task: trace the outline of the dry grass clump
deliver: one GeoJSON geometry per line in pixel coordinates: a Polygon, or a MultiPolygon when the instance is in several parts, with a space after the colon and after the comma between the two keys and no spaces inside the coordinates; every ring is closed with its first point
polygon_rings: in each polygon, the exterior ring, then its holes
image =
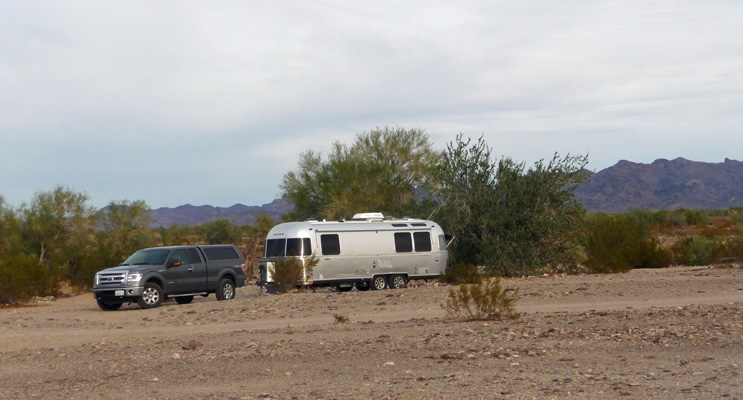
{"type": "Polygon", "coordinates": [[[505,289],[501,287],[500,278],[486,279],[478,284],[471,284],[459,285],[458,290],[450,289],[447,301],[441,306],[451,318],[462,318],[466,320],[489,320],[516,319],[519,315],[514,308],[514,303],[519,299],[518,288],[512,289],[505,289]]]}

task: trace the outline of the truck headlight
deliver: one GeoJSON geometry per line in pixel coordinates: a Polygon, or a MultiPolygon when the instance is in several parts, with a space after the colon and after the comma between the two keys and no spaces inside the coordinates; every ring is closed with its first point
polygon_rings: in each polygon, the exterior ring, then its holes
{"type": "Polygon", "coordinates": [[[97,272],[95,275],[94,281],[94,285],[99,285],[99,275],[97,272]]]}
{"type": "Polygon", "coordinates": [[[131,285],[136,283],[140,281],[142,277],[142,273],[128,273],[127,276],[126,280],[128,285],[131,285]]]}

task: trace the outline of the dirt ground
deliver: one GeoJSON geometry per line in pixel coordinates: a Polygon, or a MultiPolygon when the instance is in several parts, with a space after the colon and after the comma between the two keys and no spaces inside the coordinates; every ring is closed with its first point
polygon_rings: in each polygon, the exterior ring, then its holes
{"type": "Polygon", "coordinates": [[[91,294],[38,302],[36,307],[0,309],[0,398],[5,399],[286,399],[425,399],[636,398],[743,399],[743,270],[738,266],[638,270],[616,275],[554,276],[503,280],[506,287],[519,287],[522,297],[516,307],[522,314],[518,320],[491,322],[463,322],[449,319],[441,308],[450,288],[432,284],[395,290],[337,293],[328,290],[284,295],[260,295],[254,287],[238,289],[237,299],[218,303],[212,295],[182,306],[170,301],[157,309],[143,310],[132,304],[112,313],[99,310],[91,294]]]}

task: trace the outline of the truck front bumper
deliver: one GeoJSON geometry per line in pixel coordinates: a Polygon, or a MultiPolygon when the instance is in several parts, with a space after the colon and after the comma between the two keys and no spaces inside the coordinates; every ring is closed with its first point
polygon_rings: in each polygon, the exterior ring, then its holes
{"type": "Polygon", "coordinates": [[[126,287],[112,288],[109,287],[105,288],[94,288],[93,291],[94,298],[114,303],[119,302],[125,302],[131,299],[136,299],[142,295],[144,288],[142,287],[126,287]]]}

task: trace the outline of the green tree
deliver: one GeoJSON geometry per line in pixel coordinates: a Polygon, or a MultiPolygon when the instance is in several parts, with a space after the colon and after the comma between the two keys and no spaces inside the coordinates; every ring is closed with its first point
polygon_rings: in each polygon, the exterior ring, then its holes
{"type": "Polygon", "coordinates": [[[428,176],[440,158],[440,153],[433,150],[427,134],[422,129],[378,128],[370,132],[358,135],[351,147],[336,141],[326,161],[320,153],[310,151],[301,153],[297,169],[284,176],[281,187],[287,197],[294,206],[294,211],[287,216],[291,219],[305,219],[309,217],[332,219],[348,218],[357,212],[378,211],[391,215],[404,213],[418,202],[415,196],[416,188],[429,186],[428,176]]]}
{"type": "Polygon", "coordinates": [[[14,211],[7,206],[4,198],[0,195],[0,263],[3,258],[11,254],[14,250],[18,248],[19,242],[20,226],[19,221],[14,211]]]}
{"type": "Polygon", "coordinates": [[[120,201],[111,201],[100,217],[104,230],[100,236],[107,246],[113,262],[117,263],[122,261],[136,250],[153,245],[155,236],[150,228],[151,220],[150,214],[151,208],[142,200],[133,201],[124,200],[120,201]]]}
{"type": "Polygon", "coordinates": [[[22,229],[24,243],[27,253],[31,253],[37,256],[40,263],[44,264],[50,256],[53,257],[59,253],[69,241],[75,238],[85,241],[93,239],[94,226],[93,209],[85,204],[89,198],[86,194],[74,192],[64,186],[57,186],[53,191],[37,193],[29,205],[24,204],[21,208],[21,213],[23,218],[22,229]]]}
{"type": "Polygon", "coordinates": [[[546,164],[542,159],[526,170],[524,163],[517,163],[505,157],[495,162],[491,155],[491,151],[481,136],[475,144],[459,135],[447,148],[434,176],[438,185],[434,193],[440,204],[434,215],[448,233],[456,237],[452,253],[452,262],[484,266],[491,273],[497,275],[518,275],[538,273],[547,267],[576,263],[576,233],[585,211],[573,197],[573,191],[585,178],[583,171],[588,159],[584,156],[555,156],[546,164]]]}
{"type": "Polygon", "coordinates": [[[242,232],[240,228],[227,219],[219,219],[215,221],[203,224],[201,228],[208,243],[213,244],[223,244],[227,243],[232,244],[240,244],[242,237],[242,232]]]}

